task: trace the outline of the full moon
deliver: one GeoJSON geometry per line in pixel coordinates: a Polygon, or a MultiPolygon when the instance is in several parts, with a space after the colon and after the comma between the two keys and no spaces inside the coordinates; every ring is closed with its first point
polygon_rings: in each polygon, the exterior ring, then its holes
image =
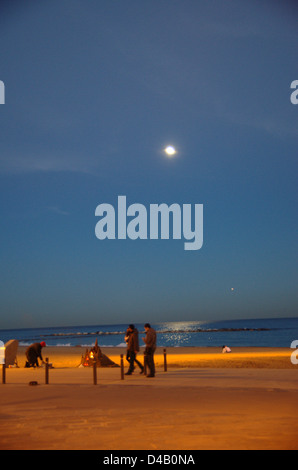
{"type": "Polygon", "coordinates": [[[176,154],[176,150],[173,146],[169,146],[165,148],[165,152],[168,156],[172,156],[176,154]]]}

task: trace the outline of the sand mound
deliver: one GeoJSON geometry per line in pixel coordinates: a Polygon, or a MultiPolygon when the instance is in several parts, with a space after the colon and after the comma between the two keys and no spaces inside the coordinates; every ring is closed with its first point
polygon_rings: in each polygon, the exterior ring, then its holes
{"type": "Polygon", "coordinates": [[[86,367],[93,367],[94,362],[96,362],[97,367],[119,367],[119,365],[112,361],[109,357],[102,353],[102,352],[98,344],[97,339],[95,345],[95,346],[89,350],[87,349],[84,356],[83,357],[82,355],[81,366],[86,367]]]}

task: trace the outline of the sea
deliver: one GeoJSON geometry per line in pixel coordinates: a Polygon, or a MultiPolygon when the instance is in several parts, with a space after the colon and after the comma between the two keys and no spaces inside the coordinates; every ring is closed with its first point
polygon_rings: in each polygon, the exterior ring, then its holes
{"type": "MultiPolygon", "coordinates": [[[[298,339],[298,318],[274,318],[270,319],[258,319],[215,321],[174,322],[156,323],[151,325],[157,332],[157,346],[162,347],[221,347],[225,345],[232,347],[291,347],[291,343],[298,339]]],[[[100,347],[125,347],[124,337],[128,324],[100,325],[94,325],[72,326],[0,330],[0,340],[5,343],[13,338],[19,341],[20,346],[27,346],[35,342],[45,341],[47,346],[66,347],[82,346],[88,348],[93,347],[97,338],[100,347]]],[[[144,331],[144,323],[134,325],[138,328],[141,336],[144,331]]]]}

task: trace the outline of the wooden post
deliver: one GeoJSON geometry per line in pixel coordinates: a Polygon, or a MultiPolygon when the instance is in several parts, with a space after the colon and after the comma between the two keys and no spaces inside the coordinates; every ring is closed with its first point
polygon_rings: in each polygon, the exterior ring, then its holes
{"type": "Polygon", "coordinates": [[[124,380],[124,366],[123,355],[122,353],[120,357],[121,359],[121,380],[124,380]]]}
{"type": "Polygon", "coordinates": [[[93,363],[93,381],[94,385],[97,385],[97,363],[95,360],[93,363]]]}
{"type": "Polygon", "coordinates": [[[165,348],[164,351],[164,372],[167,372],[167,353],[165,348]]]}
{"type": "Polygon", "coordinates": [[[4,363],[2,366],[2,384],[6,384],[6,366],[4,363]]]}
{"type": "Polygon", "coordinates": [[[49,382],[49,358],[46,358],[45,365],[45,384],[47,384],[48,386],[49,382]]]}

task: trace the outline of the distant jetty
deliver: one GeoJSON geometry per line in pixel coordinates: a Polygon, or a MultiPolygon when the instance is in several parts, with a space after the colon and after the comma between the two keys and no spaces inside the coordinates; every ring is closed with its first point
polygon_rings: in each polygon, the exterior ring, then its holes
{"type": "MultiPolygon", "coordinates": [[[[186,329],[173,330],[169,329],[163,330],[157,330],[157,334],[167,334],[178,333],[183,334],[183,333],[187,334],[192,333],[209,333],[232,332],[256,332],[271,331],[271,328],[227,328],[209,329],[205,329],[197,328],[195,329],[190,329],[184,330],[186,329]]],[[[106,331],[108,332],[100,331],[96,331],[94,332],[78,332],[74,333],[74,332],[65,333],[59,332],[61,333],[45,334],[39,337],[63,337],[94,336],[98,336],[121,335],[125,335],[125,331],[106,331]]]]}

